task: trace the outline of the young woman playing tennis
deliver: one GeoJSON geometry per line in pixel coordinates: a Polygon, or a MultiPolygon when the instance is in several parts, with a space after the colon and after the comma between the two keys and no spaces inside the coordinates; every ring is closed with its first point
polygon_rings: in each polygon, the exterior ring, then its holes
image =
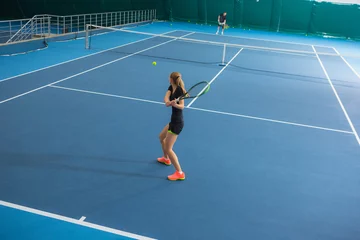
{"type": "Polygon", "coordinates": [[[163,157],[158,158],[158,162],[168,165],[173,164],[176,170],[174,174],[168,176],[168,179],[173,181],[185,179],[185,174],[182,170],[180,165],[176,154],[172,149],[175,142],[178,136],[182,130],[184,125],[183,115],[182,111],[184,107],[184,100],[180,100],[178,104],[175,99],[186,93],[184,83],[181,77],[181,74],[177,72],[170,73],[169,79],[170,85],[168,89],[164,98],[164,101],[167,107],[172,106],[172,112],[171,119],[170,123],[165,126],[161,132],[159,136],[162,147],[163,153],[163,157]]]}

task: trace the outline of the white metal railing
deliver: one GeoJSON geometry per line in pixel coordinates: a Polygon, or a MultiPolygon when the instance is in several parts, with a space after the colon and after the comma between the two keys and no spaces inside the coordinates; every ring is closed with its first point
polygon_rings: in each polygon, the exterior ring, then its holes
{"type": "Polygon", "coordinates": [[[32,38],[42,36],[58,35],[72,33],[85,32],[87,24],[108,27],[113,27],[139,23],[150,22],[156,19],[156,9],[151,9],[149,10],[137,10],[113,12],[97,13],[63,16],[47,14],[36,15],[30,19],[24,19],[4,21],[0,21],[0,43],[7,43],[21,41],[32,38]],[[16,21],[17,22],[16,29],[14,26],[16,21]]]}
{"type": "Polygon", "coordinates": [[[32,18],[29,18],[25,19],[20,19],[12,20],[0,21],[0,44],[3,43],[4,43],[9,39],[31,19],[32,18]]]}
{"type": "Polygon", "coordinates": [[[50,34],[50,17],[45,15],[36,15],[32,18],[26,23],[14,34],[6,41],[6,43],[17,42],[29,39],[31,39],[36,36],[39,37],[49,36],[50,34]]]}
{"type": "Polygon", "coordinates": [[[151,10],[137,10],[127,11],[113,12],[97,13],[77,15],[60,16],[54,15],[47,15],[51,17],[51,32],[54,34],[61,34],[75,32],[81,32],[86,30],[86,25],[90,24],[109,27],[125,25],[145,22],[152,21],[156,19],[156,10],[155,9],[151,10]]]}

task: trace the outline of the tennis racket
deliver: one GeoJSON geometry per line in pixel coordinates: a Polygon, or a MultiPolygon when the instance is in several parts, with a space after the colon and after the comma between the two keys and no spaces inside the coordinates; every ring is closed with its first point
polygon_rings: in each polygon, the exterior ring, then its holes
{"type": "Polygon", "coordinates": [[[178,98],[177,97],[176,101],[178,104],[180,100],[186,99],[197,98],[203,95],[208,92],[210,88],[210,84],[206,81],[201,81],[192,86],[189,90],[178,98]]]}

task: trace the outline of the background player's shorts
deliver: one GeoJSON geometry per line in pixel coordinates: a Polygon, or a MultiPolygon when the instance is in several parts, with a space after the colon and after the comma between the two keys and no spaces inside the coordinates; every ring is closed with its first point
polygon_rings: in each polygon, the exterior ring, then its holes
{"type": "Polygon", "coordinates": [[[221,26],[223,29],[225,26],[224,22],[218,22],[218,26],[221,26]]]}
{"type": "Polygon", "coordinates": [[[168,132],[178,135],[180,134],[184,126],[184,123],[182,122],[177,122],[173,123],[171,122],[169,123],[168,132]]]}

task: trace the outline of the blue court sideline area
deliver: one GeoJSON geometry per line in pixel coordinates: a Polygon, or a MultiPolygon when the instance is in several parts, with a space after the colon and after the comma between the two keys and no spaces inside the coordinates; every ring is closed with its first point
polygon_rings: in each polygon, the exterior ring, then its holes
{"type": "Polygon", "coordinates": [[[29,53],[11,56],[0,56],[0,215],[0,239],[157,239],[338,240],[354,240],[360,237],[360,109],[360,58],[326,54],[359,54],[358,43],[332,39],[324,39],[231,29],[223,36],[214,34],[217,28],[192,24],[158,22],[128,29],[134,31],[174,36],[179,38],[153,37],[132,32],[119,32],[96,35],[91,38],[92,49],[85,49],[85,39],[49,43],[47,48],[29,53]],[[186,181],[172,182],[165,178],[174,172],[173,166],[163,166],[155,160],[162,155],[158,135],[170,119],[171,109],[165,107],[162,101],[169,84],[169,74],[174,71],[180,71],[187,87],[204,80],[212,83],[210,91],[199,98],[187,101],[184,112],[185,126],[174,147],[186,176],[186,181]],[[181,40],[181,38],[241,45],[245,47],[230,46],[226,48],[225,66],[219,66],[223,55],[223,46],[181,40]]]}

